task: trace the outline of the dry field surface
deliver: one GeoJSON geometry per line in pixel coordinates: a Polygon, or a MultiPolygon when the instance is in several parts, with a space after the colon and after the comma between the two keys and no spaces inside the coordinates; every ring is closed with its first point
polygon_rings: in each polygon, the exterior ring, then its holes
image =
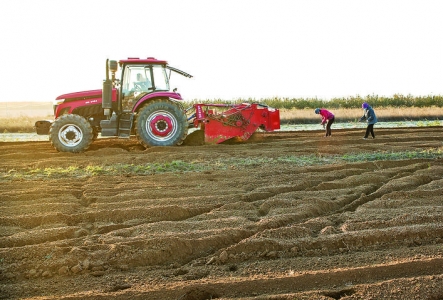
{"type": "Polygon", "coordinates": [[[362,140],[363,130],[333,130],[333,138],[323,138],[320,131],[257,134],[248,142],[233,142],[217,145],[200,145],[191,139],[181,146],[143,149],[136,140],[102,139],[95,141],[87,152],[79,154],[57,153],[48,142],[22,142],[0,143],[0,299],[160,299],[189,300],[218,299],[443,299],[443,160],[439,158],[336,162],[331,157],[379,152],[398,152],[442,149],[442,127],[388,129],[376,129],[377,139],[362,140]],[[157,163],[165,166],[176,161],[206,165],[206,169],[189,171],[160,171],[144,174],[127,172],[84,176],[77,174],[33,176],[31,170],[101,167],[123,164],[134,167],[157,163]],[[306,163],[296,163],[284,157],[306,158],[306,163]],[[309,162],[316,157],[324,159],[322,164],[309,162]],[[10,178],[8,174],[29,174],[10,178]]]}

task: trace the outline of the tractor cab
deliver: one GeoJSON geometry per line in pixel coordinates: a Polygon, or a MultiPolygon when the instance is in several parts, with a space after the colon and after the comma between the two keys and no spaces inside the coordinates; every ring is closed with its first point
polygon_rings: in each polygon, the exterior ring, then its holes
{"type": "Polygon", "coordinates": [[[169,91],[169,79],[167,75],[166,64],[165,63],[157,63],[160,61],[155,61],[145,62],[145,64],[139,64],[139,59],[135,65],[134,62],[120,61],[120,65],[122,66],[121,82],[120,80],[121,88],[122,110],[124,112],[131,111],[139,99],[150,93],[163,91],[165,92],[169,91]]]}
{"type": "Polygon", "coordinates": [[[117,110],[124,113],[134,112],[138,103],[147,101],[151,98],[158,97],[169,97],[178,100],[182,100],[179,94],[170,92],[169,80],[171,76],[172,71],[191,79],[192,75],[175,68],[169,66],[165,60],[158,60],[152,57],[145,58],[147,59],[134,58],[130,58],[118,61],[107,61],[107,77],[103,87],[103,108],[111,108],[110,102],[113,101],[109,96],[112,88],[120,87],[119,94],[120,104],[117,110]],[[118,66],[120,67],[119,74],[120,79],[115,78],[118,70],[118,66]],[[109,69],[110,69],[112,76],[111,80],[109,77],[109,69]]]}

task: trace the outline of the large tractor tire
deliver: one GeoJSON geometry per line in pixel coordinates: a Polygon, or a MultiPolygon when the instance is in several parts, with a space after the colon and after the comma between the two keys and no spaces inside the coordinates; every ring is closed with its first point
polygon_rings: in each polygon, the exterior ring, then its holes
{"type": "Polygon", "coordinates": [[[170,146],[182,144],[188,133],[188,127],[186,114],[180,106],[171,101],[165,100],[154,100],[142,108],[138,113],[135,127],[136,135],[139,141],[144,147],[155,146],[170,146]]]}
{"type": "Polygon", "coordinates": [[[68,114],[60,117],[54,121],[50,128],[49,135],[52,146],[58,151],[63,152],[71,152],[75,153],[82,152],[88,149],[93,140],[94,135],[92,126],[86,119],[81,116],[73,114],[68,114]]]}

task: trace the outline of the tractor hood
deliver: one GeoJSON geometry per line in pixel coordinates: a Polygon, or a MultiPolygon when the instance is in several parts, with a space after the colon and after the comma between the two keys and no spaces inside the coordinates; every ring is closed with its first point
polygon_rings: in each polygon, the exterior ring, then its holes
{"type": "MultiPolygon", "coordinates": [[[[81,100],[93,98],[98,98],[102,96],[102,90],[100,89],[95,89],[97,90],[92,90],[77,92],[64,94],[57,97],[56,100],[68,99],[71,100],[81,100]]],[[[113,94],[116,93],[116,89],[113,89],[113,94]]]]}

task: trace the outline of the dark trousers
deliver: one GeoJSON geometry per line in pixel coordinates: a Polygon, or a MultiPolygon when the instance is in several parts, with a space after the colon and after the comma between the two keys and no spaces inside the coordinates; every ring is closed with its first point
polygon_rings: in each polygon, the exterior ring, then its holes
{"type": "Polygon", "coordinates": [[[334,124],[335,118],[331,118],[333,119],[329,119],[326,126],[326,131],[325,136],[331,136],[331,126],[333,122],[334,124]]]}
{"type": "Polygon", "coordinates": [[[373,129],[374,124],[368,124],[366,131],[366,133],[364,137],[367,138],[368,138],[369,134],[369,132],[374,139],[375,137],[373,129]]]}

